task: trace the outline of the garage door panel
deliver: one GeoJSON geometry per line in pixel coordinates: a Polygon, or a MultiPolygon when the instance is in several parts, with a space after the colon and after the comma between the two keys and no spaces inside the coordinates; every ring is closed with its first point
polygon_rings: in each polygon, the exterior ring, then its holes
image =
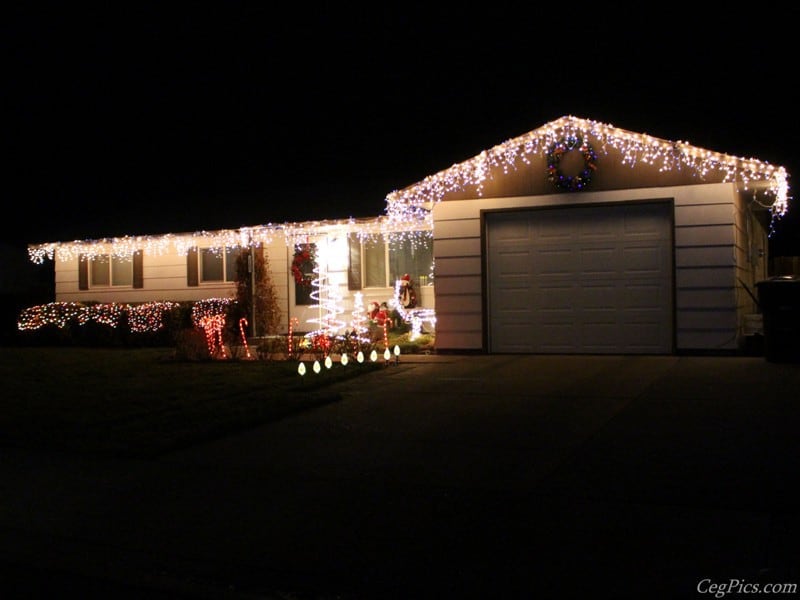
{"type": "Polygon", "coordinates": [[[529,253],[504,253],[498,256],[497,267],[494,271],[494,276],[499,279],[502,279],[509,276],[521,275],[527,277],[529,272],[530,260],[529,253]]]}
{"type": "Polygon", "coordinates": [[[526,219],[520,219],[518,214],[514,213],[506,213],[493,216],[493,238],[496,243],[523,241],[529,238],[529,221],[526,219]]]}
{"type": "Polygon", "coordinates": [[[552,322],[542,325],[537,335],[529,335],[533,347],[543,347],[547,348],[551,351],[565,352],[566,351],[575,351],[576,345],[576,338],[574,324],[572,320],[561,322],[552,322]]]}
{"type": "Polygon", "coordinates": [[[575,240],[576,232],[569,222],[565,222],[557,213],[560,211],[554,211],[544,210],[538,219],[530,222],[530,229],[532,236],[539,240],[541,245],[560,244],[566,244],[575,240]]]}
{"type": "Polygon", "coordinates": [[[531,299],[530,288],[527,291],[528,302],[532,304],[539,310],[559,310],[572,309],[576,303],[576,290],[571,282],[566,285],[551,285],[543,284],[540,288],[536,298],[531,299]]]}
{"type": "Polygon", "coordinates": [[[539,250],[532,252],[531,265],[534,272],[543,275],[563,274],[570,275],[575,271],[575,251],[570,248],[558,248],[554,249],[539,250]]]}
{"type": "Polygon", "coordinates": [[[649,353],[662,353],[663,342],[659,337],[664,327],[659,323],[643,323],[641,324],[626,324],[621,327],[621,333],[626,346],[630,352],[649,353]]]}
{"type": "Polygon", "coordinates": [[[613,241],[619,238],[619,228],[618,224],[598,210],[587,211],[586,219],[578,221],[576,225],[578,233],[577,238],[577,242],[581,244],[594,242],[613,241]]]}
{"type": "Polygon", "coordinates": [[[621,249],[620,255],[621,259],[621,269],[627,277],[634,276],[652,276],[661,278],[669,263],[668,257],[665,253],[663,246],[655,246],[651,245],[641,246],[628,246],[621,249]]]}
{"type": "Polygon", "coordinates": [[[613,277],[619,265],[618,252],[616,248],[604,247],[599,248],[586,248],[581,250],[579,254],[580,258],[580,268],[579,273],[581,277],[613,277]]]}
{"type": "Polygon", "coordinates": [[[506,352],[531,352],[532,346],[524,322],[521,326],[513,326],[509,325],[499,326],[498,332],[506,341],[506,352]]]}
{"type": "Polygon", "coordinates": [[[622,221],[623,233],[626,238],[653,239],[669,239],[669,230],[665,230],[660,222],[653,220],[648,212],[639,210],[632,206],[630,210],[626,210],[622,221]]]}
{"type": "MultiPolygon", "coordinates": [[[[515,221],[527,221],[528,238],[515,240],[516,250],[496,240],[492,215],[487,218],[489,345],[491,351],[563,353],[670,353],[672,348],[672,244],[671,205],[667,203],[579,207],[523,211],[514,216],[515,221]],[[514,300],[501,298],[508,293],[508,281],[496,282],[493,272],[508,268],[500,254],[524,250],[528,253],[515,265],[514,300]],[[510,312],[510,307],[522,311],[525,302],[530,309],[526,317],[510,312]]],[[[512,219],[507,213],[503,220],[512,219]]],[[[517,222],[517,231],[523,230],[517,222]]]]}
{"type": "Polygon", "coordinates": [[[531,311],[531,302],[529,289],[526,287],[516,289],[504,288],[502,294],[499,294],[497,300],[497,310],[500,312],[523,309],[531,311]]]}
{"type": "Polygon", "coordinates": [[[649,285],[645,284],[639,285],[624,285],[624,293],[621,298],[622,302],[621,306],[626,310],[642,309],[654,311],[662,313],[665,302],[663,286],[655,282],[649,285]]]}
{"type": "Polygon", "coordinates": [[[603,284],[594,286],[585,286],[579,289],[577,293],[579,298],[578,305],[586,311],[613,310],[617,310],[618,303],[616,291],[616,287],[603,284]]]}

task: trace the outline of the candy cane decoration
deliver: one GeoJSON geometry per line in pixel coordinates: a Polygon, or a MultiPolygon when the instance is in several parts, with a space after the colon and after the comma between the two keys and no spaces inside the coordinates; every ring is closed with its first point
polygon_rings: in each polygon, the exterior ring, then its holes
{"type": "Polygon", "coordinates": [[[288,337],[288,354],[290,358],[293,354],[293,325],[299,323],[298,317],[292,317],[289,322],[288,337]]]}
{"type": "Polygon", "coordinates": [[[239,321],[239,325],[241,337],[246,351],[247,358],[251,358],[251,355],[247,341],[244,329],[248,323],[247,318],[243,317],[239,321]]]}

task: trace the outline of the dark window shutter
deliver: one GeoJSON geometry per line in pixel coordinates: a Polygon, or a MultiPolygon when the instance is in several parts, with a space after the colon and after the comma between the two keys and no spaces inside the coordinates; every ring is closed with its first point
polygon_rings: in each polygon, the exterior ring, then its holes
{"type": "Polygon", "coordinates": [[[136,250],[133,255],[133,288],[144,288],[143,273],[143,250],[136,250]]]}
{"type": "Polygon", "coordinates": [[[348,274],[348,290],[358,290],[362,289],[361,269],[361,245],[360,238],[354,234],[348,234],[349,261],[348,274]]]}
{"type": "Polygon", "coordinates": [[[197,247],[191,247],[187,253],[187,285],[191,287],[199,285],[198,266],[198,251],[197,247]]]}
{"type": "Polygon", "coordinates": [[[79,288],[81,290],[89,290],[89,279],[88,272],[89,262],[90,258],[84,254],[80,254],[78,260],[78,266],[79,288]]]}

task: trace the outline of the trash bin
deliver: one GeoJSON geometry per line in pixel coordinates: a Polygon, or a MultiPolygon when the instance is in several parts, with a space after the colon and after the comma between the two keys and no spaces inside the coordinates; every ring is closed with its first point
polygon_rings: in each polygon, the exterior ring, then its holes
{"type": "Polygon", "coordinates": [[[756,283],[760,308],[763,316],[764,356],[769,362],[800,362],[800,278],[790,276],[772,277],[772,278],[756,283]]]}

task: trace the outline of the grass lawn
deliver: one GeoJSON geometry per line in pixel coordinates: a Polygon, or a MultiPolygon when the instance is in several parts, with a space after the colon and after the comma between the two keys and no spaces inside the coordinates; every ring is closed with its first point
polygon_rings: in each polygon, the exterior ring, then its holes
{"type": "Polygon", "coordinates": [[[117,456],[152,457],[169,450],[276,419],[307,408],[339,399],[324,389],[327,383],[381,368],[379,364],[357,364],[351,361],[345,368],[338,363],[316,376],[311,370],[302,379],[297,373],[298,362],[292,361],[235,360],[198,362],[174,361],[172,348],[123,349],[0,347],[0,380],[3,389],[0,416],[0,445],[117,456]]]}

